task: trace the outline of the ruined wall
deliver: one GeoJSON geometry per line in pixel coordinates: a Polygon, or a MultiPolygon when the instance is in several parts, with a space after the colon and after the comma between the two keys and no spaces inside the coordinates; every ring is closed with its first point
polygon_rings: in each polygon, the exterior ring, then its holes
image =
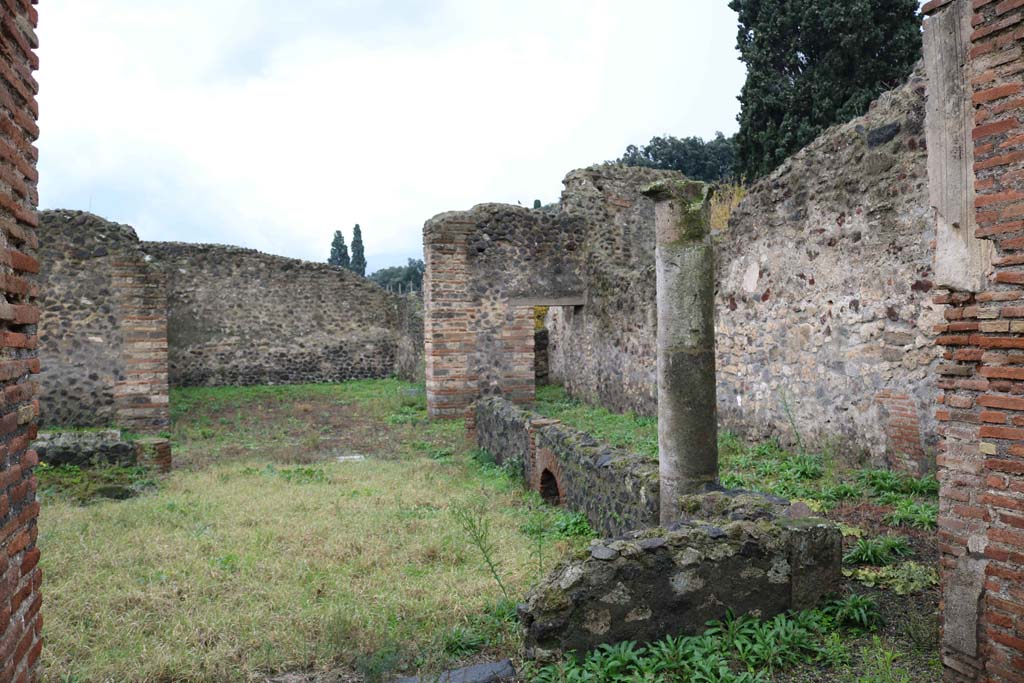
{"type": "MultiPolygon", "coordinates": [[[[641,251],[653,256],[653,243],[649,249],[636,237],[653,217],[653,203],[639,195],[640,189],[667,173],[648,169],[602,166],[570,173],[562,202],[553,209],[527,209],[508,205],[482,204],[468,211],[439,214],[424,225],[424,244],[426,267],[424,287],[428,408],[433,417],[461,417],[469,415],[469,407],[479,395],[503,395],[518,403],[531,402],[534,396],[534,305],[577,307],[592,305],[587,293],[606,284],[629,289],[639,273],[632,271],[641,251]]],[[[601,376],[629,381],[617,373],[626,367],[589,362],[586,367],[601,376]]],[[[629,332],[615,333],[615,339],[627,339],[629,332]]],[[[580,344],[590,343],[588,338],[579,337],[580,344]]],[[[603,303],[597,299],[594,303],[598,311],[603,303]]]]}
{"type": "Polygon", "coordinates": [[[658,521],[658,463],[654,460],[603,444],[587,434],[519,407],[503,397],[481,398],[475,405],[475,429],[479,446],[493,454],[499,464],[513,464],[521,468],[529,487],[554,503],[585,514],[593,528],[602,534],[613,536],[656,525],[658,521]]]}
{"type": "MultiPolygon", "coordinates": [[[[933,469],[934,439],[930,372],[938,358],[931,327],[942,317],[930,300],[933,228],[928,200],[924,137],[925,83],[919,72],[906,85],[882,96],[866,116],[830,130],[752,188],[725,231],[716,236],[718,286],[716,312],[719,417],[726,427],[756,438],[780,433],[792,440],[791,417],[806,445],[824,445],[831,441],[915,472],[933,469]]],[[[596,225],[584,245],[587,305],[576,309],[555,309],[549,314],[551,375],[575,397],[623,411],[656,413],[656,325],[653,217],[650,201],[638,196],[638,184],[599,167],[569,174],[562,200],[568,211],[584,212],[596,225]]]]}
{"type": "Polygon", "coordinates": [[[425,273],[424,286],[427,397],[429,414],[436,417],[470,417],[470,405],[479,395],[502,395],[517,403],[531,402],[534,397],[534,305],[580,300],[582,284],[571,256],[579,247],[582,222],[563,213],[494,204],[481,204],[466,212],[445,213],[430,219],[424,226],[425,273]]]}
{"type": "MultiPolygon", "coordinates": [[[[926,4],[925,42],[932,54],[929,67],[946,78],[948,91],[968,111],[948,127],[949,147],[958,150],[968,172],[945,175],[939,196],[974,197],[964,214],[973,224],[959,226],[994,244],[993,271],[978,279],[976,290],[952,280],[934,302],[946,306],[938,340],[946,361],[938,369],[940,435],[944,436],[939,457],[940,502],[939,533],[944,601],[942,646],[947,682],[1021,683],[1024,679],[1024,431],[1024,185],[1024,91],[1021,41],[1024,37],[1024,3],[1019,0],[934,0],[926,4]],[[957,126],[965,122],[972,134],[966,148],[957,126]]],[[[960,251],[959,264],[970,272],[971,251],[960,251]]],[[[945,238],[961,241],[949,231],[945,238]]]]}
{"type": "Polygon", "coordinates": [[[38,290],[33,278],[40,268],[36,255],[37,153],[34,143],[38,136],[36,94],[39,88],[32,74],[39,66],[34,50],[38,45],[34,30],[39,16],[29,0],[5,0],[0,15],[0,287],[5,295],[0,303],[0,433],[0,681],[35,681],[34,668],[41,651],[40,582],[37,517],[36,480],[32,472],[38,457],[27,447],[35,435],[38,406],[34,376],[41,366],[36,355],[38,311],[36,301],[38,290]]]}
{"type": "Polygon", "coordinates": [[[133,229],[81,211],[56,210],[40,212],[42,317],[40,322],[41,396],[41,422],[47,426],[103,427],[116,425],[138,431],[158,431],[170,424],[167,364],[167,301],[165,280],[161,272],[148,263],[133,229]]]}
{"type": "Polygon", "coordinates": [[[338,381],[392,376],[398,367],[408,371],[418,367],[421,335],[415,302],[390,294],[372,282],[343,269],[229,246],[144,242],[143,249],[165,275],[168,283],[169,365],[172,386],[276,384],[338,381]]]}

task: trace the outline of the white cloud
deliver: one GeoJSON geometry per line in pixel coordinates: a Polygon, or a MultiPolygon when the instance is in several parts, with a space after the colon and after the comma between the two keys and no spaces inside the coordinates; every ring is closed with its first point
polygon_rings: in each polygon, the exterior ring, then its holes
{"type": "Polygon", "coordinates": [[[371,268],[390,264],[419,251],[421,225],[430,215],[487,201],[554,201],[568,170],[618,156],[628,143],[644,143],[654,134],[701,135],[732,131],[743,73],[734,51],[735,15],[717,3],[663,0],[626,3],[609,0],[520,0],[512,4],[460,0],[375,2],[312,0],[284,5],[270,0],[49,0],[41,10],[41,202],[44,207],[89,208],[112,219],[133,224],[144,239],[227,242],[308,259],[324,260],[333,230],[362,224],[371,268]]]}

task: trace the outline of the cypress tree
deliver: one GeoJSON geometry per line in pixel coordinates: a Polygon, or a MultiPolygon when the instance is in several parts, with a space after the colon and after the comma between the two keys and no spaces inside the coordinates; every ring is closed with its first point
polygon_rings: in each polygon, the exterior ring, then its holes
{"type": "Polygon", "coordinates": [[[830,126],[864,114],[873,98],[905,81],[921,54],[921,33],[918,0],[730,0],[729,7],[739,14],[738,50],[747,67],[747,78],[740,95],[741,109],[737,139],[737,168],[750,181],[768,173],[830,126]]]}
{"type": "Polygon", "coordinates": [[[350,268],[350,259],[348,250],[342,232],[339,230],[335,232],[331,247],[331,255],[327,262],[331,265],[347,268],[350,268]]]}
{"type": "Polygon", "coordinates": [[[366,263],[360,225],[356,224],[353,229],[351,262],[349,268],[354,272],[361,276],[365,276],[366,263]]]}

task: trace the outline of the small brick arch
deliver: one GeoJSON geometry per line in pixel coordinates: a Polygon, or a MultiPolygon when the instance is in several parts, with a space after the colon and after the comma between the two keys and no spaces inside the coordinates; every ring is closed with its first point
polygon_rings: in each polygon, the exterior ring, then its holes
{"type": "Polygon", "coordinates": [[[537,492],[548,503],[557,506],[562,504],[565,500],[566,491],[564,487],[564,480],[559,462],[552,451],[546,448],[537,448],[534,454],[530,475],[530,489],[537,492]]]}

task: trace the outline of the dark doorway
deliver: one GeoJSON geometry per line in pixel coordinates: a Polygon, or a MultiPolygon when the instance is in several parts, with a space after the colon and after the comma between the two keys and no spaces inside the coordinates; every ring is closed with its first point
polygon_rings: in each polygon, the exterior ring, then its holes
{"type": "Polygon", "coordinates": [[[540,494],[544,501],[554,506],[561,506],[561,497],[558,483],[556,478],[550,470],[546,469],[542,472],[540,483],[540,494]]]}

